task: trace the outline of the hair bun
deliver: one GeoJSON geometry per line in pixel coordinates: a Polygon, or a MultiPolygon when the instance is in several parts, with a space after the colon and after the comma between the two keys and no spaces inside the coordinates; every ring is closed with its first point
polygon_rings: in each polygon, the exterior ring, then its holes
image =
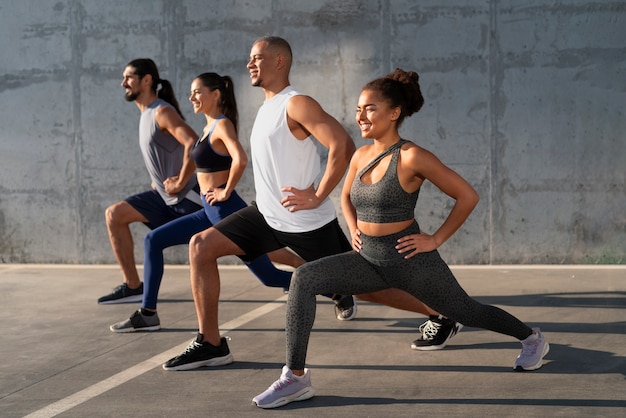
{"type": "Polygon", "coordinates": [[[396,68],[394,72],[385,76],[402,84],[404,88],[404,94],[407,100],[405,110],[408,116],[420,110],[424,103],[424,99],[420,89],[418,72],[410,71],[405,71],[400,68],[396,68]]]}

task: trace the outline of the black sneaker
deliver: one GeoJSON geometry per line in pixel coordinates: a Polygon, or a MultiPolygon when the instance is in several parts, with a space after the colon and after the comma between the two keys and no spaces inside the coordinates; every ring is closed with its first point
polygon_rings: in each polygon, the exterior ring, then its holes
{"type": "Polygon", "coordinates": [[[137,289],[130,289],[125,282],[114,289],[113,292],[98,299],[98,304],[107,304],[128,303],[141,302],[143,294],[143,281],[137,289]]]}
{"type": "Polygon", "coordinates": [[[125,333],[141,331],[155,331],[160,329],[160,321],[157,313],[156,312],[151,316],[143,315],[139,309],[138,311],[134,312],[129,319],[117,323],[110,326],[110,330],[117,333],[125,333]]]}
{"type": "Polygon", "coordinates": [[[229,364],[233,362],[233,357],[227,344],[226,338],[222,337],[220,346],[217,347],[207,342],[202,342],[203,337],[202,333],[198,333],[196,339],[190,343],[183,353],[165,362],[162,367],[166,370],[174,370],[178,371],[185,370],[190,370],[205,366],[220,366],[229,364]]]}
{"type": "Polygon", "coordinates": [[[412,343],[411,348],[416,350],[427,351],[438,350],[442,349],[447,345],[448,341],[462,329],[463,325],[452,320],[441,316],[431,315],[427,321],[420,325],[419,330],[421,333],[420,337],[412,343]]]}
{"type": "Polygon", "coordinates": [[[347,321],[351,320],[356,316],[357,310],[356,302],[351,294],[346,296],[337,296],[337,299],[333,299],[335,303],[335,314],[337,319],[341,321],[347,321]]]}

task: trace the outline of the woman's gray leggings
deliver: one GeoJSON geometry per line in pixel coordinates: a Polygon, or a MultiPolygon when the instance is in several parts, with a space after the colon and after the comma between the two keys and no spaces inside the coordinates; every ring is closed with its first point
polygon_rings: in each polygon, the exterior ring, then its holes
{"type": "Polygon", "coordinates": [[[287,306],[286,329],[287,366],[294,371],[304,369],[309,337],[314,322],[316,309],[316,295],[331,293],[346,295],[368,293],[390,288],[397,288],[406,291],[439,313],[466,326],[481,328],[512,336],[520,340],[527,338],[532,332],[531,328],[500,308],[481,304],[467,295],[437,251],[422,253],[406,260],[395,248],[398,238],[411,234],[419,233],[419,226],[415,223],[406,229],[395,234],[379,237],[361,235],[363,243],[360,253],[352,251],[309,262],[298,268],[292,276],[287,306]]]}

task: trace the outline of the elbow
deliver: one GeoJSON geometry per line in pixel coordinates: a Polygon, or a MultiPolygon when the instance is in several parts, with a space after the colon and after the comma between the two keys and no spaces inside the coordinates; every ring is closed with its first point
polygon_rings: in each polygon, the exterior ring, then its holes
{"type": "Polygon", "coordinates": [[[244,156],[239,159],[239,163],[238,165],[243,169],[245,169],[247,167],[249,159],[245,156],[244,156]]]}
{"type": "Polygon", "coordinates": [[[346,147],[345,154],[348,161],[349,161],[356,150],[356,147],[354,142],[351,137],[348,136],[346,140],[346,147]]]}
{"type": "Polygon", "coordinates": [[[472,192],[470,196],[469,197],[469,201],[471,204],[471,206],[472,210],[476,207],[480,200],[480,197],[477,192],[473,189],[472,188],[472,192]]]}
{"type": "Polygon", "coordinates": [[[339,160],[341,159],[349,162],[352,156],[356,150],[355,144],[351,137],[346,135],[344,140],[339,140],[329,147],[329,151],[331,151],[335,154],[337,159],[339,160]]]}
{"type": "Polygon", "coordinates": [[[231,169],[237,168],[243,171],[246,167],[248,165],[248,161],[249,161],[246,155],[244,154],[233,155],[232,160],[231,169]]]}

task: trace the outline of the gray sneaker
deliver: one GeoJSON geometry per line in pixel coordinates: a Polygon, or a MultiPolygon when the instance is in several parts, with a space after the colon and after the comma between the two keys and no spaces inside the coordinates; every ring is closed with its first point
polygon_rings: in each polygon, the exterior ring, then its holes
{"type": "Polygon", "coordinates": [[[335,300],[335,307],[334,307],[336,318],[341,321],[347,321],[351,320],[356,317],[357,309],[356,301],[352,295],[345,295],[347,296],[342,296],[335,300]]]}
{"type": "Polygon", "coordinates": [[[280,407],[294,401],[300,401],[312,398],[315,393],[315,389],[311,386],[309,369],[305,369],[305,375],[301,377],[294,376],[288,367],[284,365],[280,378],[276,381],[267,389],[262,393],[253,398],[253,401],[258,407],[267,409],[280,407]]]}
{"type": "Polygon", "coordinates": [[[142,315],[140,309],[132,314],[130,318],[124,321],[119,322],[110,326],[110,330],[117,333],[126,333],[142,331],[155,331],[160,329],[160,321],[157,313],[151,316],[142,315]]]}
{"type": "Polygon", "coordinates": [[[539,328],[533,328],[534,333],[521,342],[522,344],[522,350],[515,362],[514,369],[517,371],[529,371],[539,369],[543,363],[543,358],[549,351],[549,344],[545,339],[539,328]]]}

